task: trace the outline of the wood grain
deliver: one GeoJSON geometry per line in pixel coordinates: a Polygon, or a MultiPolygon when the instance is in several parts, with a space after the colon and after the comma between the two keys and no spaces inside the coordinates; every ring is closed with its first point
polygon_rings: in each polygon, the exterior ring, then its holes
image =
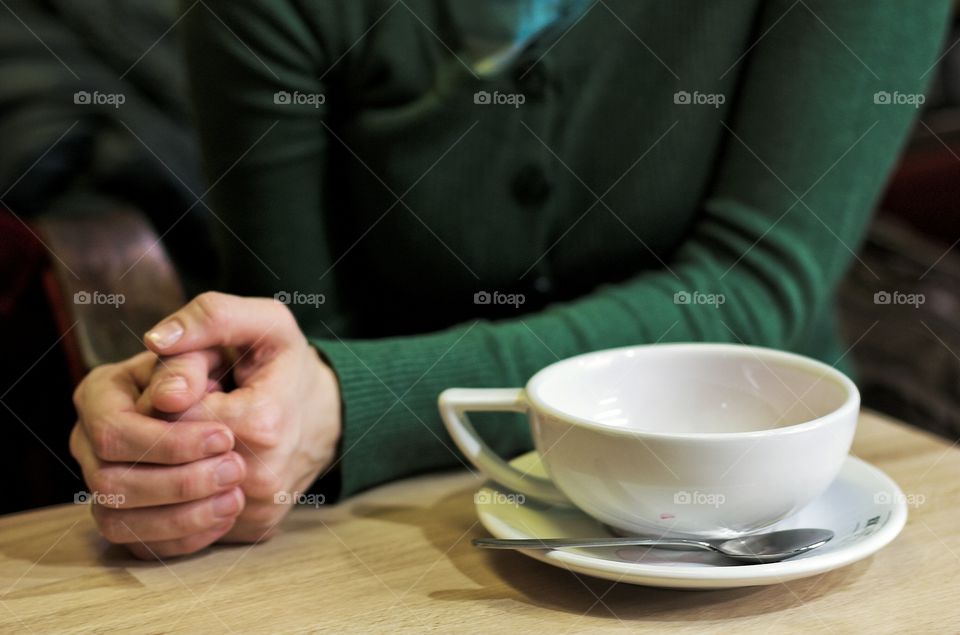
{"type": "Polygon", "coordinates": [[[894,543],[871,558],[830,573],[781,585],[720,591],[674,591],[637,587],[574,575],[513,553],[476,550],[468,541],[484,534],[473,511],[472,495],[480,479],[463,472],[428,476],[391,484],[332,507],[299,507],[283,524],[284,531],[270,542],[255,546],[216,547],[197,556],[164,563],[141,563],[100,539],[84,505],[68,505],[0,518],[0,632],[130,632],[265,632],[600,632],[609,631],[704,633],[953,633],[960,632],[960,536],[956,506],[960,489],[960,451],[943,440],[872,414],[862,415],[853,453],[890,473],[906,494],[924,502],[912,508],[906,529],[894,543]]]}

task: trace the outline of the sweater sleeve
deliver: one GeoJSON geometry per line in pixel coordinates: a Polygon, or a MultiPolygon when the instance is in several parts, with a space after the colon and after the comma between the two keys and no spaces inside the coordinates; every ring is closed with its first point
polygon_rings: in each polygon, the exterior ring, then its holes
{"type": "MultiPolygon", "coordinates": [[[[764,3],[754,29],[757,39],[739,64],[744,64],[710,191],[688,236],[661,270],[641,272],[626,282],[603,286],[576,300],[503,321],[471,321],[438,332],[373,340],[343,340],[335,323],[320,318],[304,330],[338,373],[345,410],[341,453],[342,495],[428,469],[459,465],[462,460],[447,437],[436,408],[436,397],[446,387],[522,386],[535,371],[561,358],[607,347],[665,341],[731,341],[796,350],[815,333],[811,326],[831,310],[831,298],[843,273],[851,265],[879,192],[917,111],[910,103],[887,103],[882,94],[914,95],[922,92],[929,67],[934,64],[949,4],[946,0],[913,3],[852,0],[848,2],[772,0],[764,3]],[[717,300],[710,304],[683,300],[707,296],[717,300]]],[[[317,132],[307,120],[270,141],[282,163],[258,166],[264,172],[215,200],[250,210],[243,197],[267,200],[260,189],[274,193],[320,166],[321,142],[304,137],[317,132]],[[291,148],[305,148],[298,157],[291,148]]],[[[512,418],[499,418],[480,430],[496,451],[509,455],[530,446],[529,431],[512,418]]],[[[250,99],[234,117],[271,119],[250,99]]],[[[205,134],[208,149],[221,140],[235,148],[239,142],[224,131],[205,134]]],[[[215,108],[201,108],[201,127],[217,128],[215,108]]],[[[290,204],[317,211],[320,202],[313,194],[290,204]]],[[[269,79],[246,53],[243,68],[269,79]]],[[[322,228],[310,226],[307,238],[323,243],[322,228]]],[[[208,64],[198,50],[194,59],[202,69],[208,64]]],[[[212,89],[199,85],[201,103],[212,89]]],[[[260,40],[250,32],[248,43],[260,40]]],[[[324,267],[322,252],[316,266],[324,267]]]]}

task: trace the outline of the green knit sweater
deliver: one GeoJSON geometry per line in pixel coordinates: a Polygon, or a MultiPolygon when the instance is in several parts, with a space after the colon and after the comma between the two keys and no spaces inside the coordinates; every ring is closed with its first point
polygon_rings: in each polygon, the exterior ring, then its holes
{"type": "MultiPolygon", "coordinates": [[[[461,464],[437,413],[436,397],[445,387],[521,386],[538,369],[573,354],[622,345],[677,341],[741,342],[793,350],[842,365],[845,357],[832,320],[832,295],[857,250],[878,194],[914,117],[946,24],[949,0],[607,0],[547,29],[491,74],[471,47],[494,4],[471,0],[207,0],[186,15],[188,54],[198,122],[208,168],[226,291],[248,295],[288,294],[301,326],[339,375],[345,411],[340,461],[344,495],[415,472],[461,464]]],[[[530,447],[529,429],[513,415],[477,420],[493,448],[508,455],[530,447]]]]}

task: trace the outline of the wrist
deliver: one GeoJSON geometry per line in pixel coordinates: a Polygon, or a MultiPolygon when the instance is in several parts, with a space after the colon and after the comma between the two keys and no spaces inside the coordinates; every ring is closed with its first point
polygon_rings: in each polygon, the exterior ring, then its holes
{"type": "Polygon", "coordinates": [[[339,378],[332,366],[326,360],[321,352],[314,348],[317,355],[318,369],[318,392],[322,400],[320,427],[327,428],[330,435],[324,443],[328,450],[327,456],[309,488],[310,492],[323,494],[327,502],[333,502],[338,498],[342,484],[340,456],[341,458],[344,417],[344,409],[339,378]]]}
{"type": "Polygon", "coordinates": [[[326,359],[321,351],[311,345],[317,366],[315,390],[315,394],[319,397],[319,406],[316,411],[320,416],[319,427],[324,433],[325,446],[329,449],[328,461],[323,466],[324,470],[337,463],[340,455],[340,446],[343,435],[345,406],[343,402],[341,385],[339,377],[334,368],[326,359]]]}
{"type": "Polygon", "coordinates": [[[323,358],[322,354],[314,348],[319,366],[320,384],[320,392],[324,399],[325,405],[323,410],[327,424],[335,426],[335,443],[339,443],[342,436],[343,420],[343,408],[341,388],[339,379],[333,368],[323,358]]]}

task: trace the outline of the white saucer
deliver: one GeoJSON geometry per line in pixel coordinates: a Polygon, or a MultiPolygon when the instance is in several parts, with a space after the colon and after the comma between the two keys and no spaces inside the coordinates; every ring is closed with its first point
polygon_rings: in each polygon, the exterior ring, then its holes
{"type": "MultiPolygon", "coordinates": [[[[805,527],[831,529],[836,536],[823,547],[788,560],[776,563],[744,565],[707,552],[636,548],[604,548],[522,551],[528,556],[574,572],[626,583],[669,588],[703,589],[769,585],[818,574],[851,564],[874,553],[892,541],[904,526],[907,516],[906,501],[897,484],[880,470],[855,457],[848,457],[838,477],[825,493],[802,510],[772,527],[769,531],[805,527]]],[[[576,509],[543,504],[529,499],[520,503],[516,495],[489,482],[476,493],[475,502],[480,521],[494,537],[509,539],[607,536],[611,533],[599,523],[576,509]]],[[[531,452],[512,460],[513,465],[533,475],[546,477],[537,453],[531,452]]]]}

